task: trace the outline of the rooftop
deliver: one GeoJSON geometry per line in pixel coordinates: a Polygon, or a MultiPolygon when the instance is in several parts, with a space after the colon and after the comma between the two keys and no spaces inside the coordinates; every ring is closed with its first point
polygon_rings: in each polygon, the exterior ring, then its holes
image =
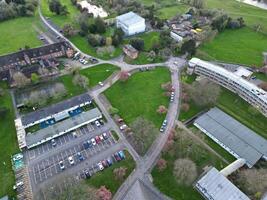
{"type": "Polygon", "coordinates": [[[83,125],[88,122],[89,124],[91,120],[95,120],[96,118],[100,118],[102,115],[98,108],[94,108],[94,109],[88,111],[62,121],[48,127],[40,130],[34,133],[26,135],[26,139],[27,147],[31,147],[33,145],[37,144],[37,143],[45,140],[49,140],[64,133],[66,133],[79,127],[83,125]]]}
{"type": "Polygon", "coordinates": [[[263,155],[267,156],[267,140],[266,140],[242,124],[224,112],[217,108],[213,108],[195,120],[194,124],[199,128],[203,129],[217,139],[226,146],[236,153],[239,157],[244,158],[249,165],[253,166],[263,155]]]}
{"type": "Polygon", "coordinates": [[[130,26],[137,23],[142,22],[145,20],[145,19],[136,14],[137,13],[131,12],[127,12],[129,13],[126,13],[117,17],[116,19],[120,21],[127,26],[130,26]]]}
{"type": "Polygon", "coordinates": [[[47,117],[58,113],[71,108],[87,102],[91,102],[92,100],[92,98],[86,93],[81,95],[80,95],[72,98],[47,107],[41,109],[30,113],[23,116],[22,117],[21,119],[23,126],[27,126],[27,125],[35,122],[39,120],[43,119],[47,117]]]}
{"type": "Polygon", "coordinates": [[[213,166],[208,172],[197,181],[196,186],[196,187],[201,194],[207,199],[218,200],[251,200],[241,191],[232,183],[215,168],[213,166]]]}

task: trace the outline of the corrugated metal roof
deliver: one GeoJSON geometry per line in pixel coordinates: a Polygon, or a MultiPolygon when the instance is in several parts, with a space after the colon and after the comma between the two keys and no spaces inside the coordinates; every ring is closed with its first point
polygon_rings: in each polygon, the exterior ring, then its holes
{"type": "Polygon", "coordinates": [[[126,13],[117,17],[116,19],[119,20],[119,21],[127,26],[128,26],[144,21],[144,18],[140,17],[140,16],[133,12],[129,12],[127,13],[126,13]]]}
{"type": "Polygon", "coordinates": [[[217,200],[250,200],[250,198],[248,197],[241,191],[232,183],[225,177],[215,168],[213,167],[203,176],[197,181],[196,186],[196,187],[200,193],[208,199],[217,200]]]}
{"type": "Polygon", "coordinates": [[[226,146],[236,153],[239,157],[244,158],[252,167],[263,155],[267,156],[267,140],[266,140],[227,114],[217,108],[212,108],[212,109],[195,120],[195,124],[206,131],[226,146]]]}

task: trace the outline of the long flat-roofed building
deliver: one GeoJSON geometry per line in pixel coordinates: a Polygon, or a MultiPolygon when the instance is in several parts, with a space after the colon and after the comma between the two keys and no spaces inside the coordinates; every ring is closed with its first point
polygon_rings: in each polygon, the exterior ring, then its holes
{"type": "Polygon", "coordinates": [[[129,13],[126,13],[117,17],[116,18],[116,24],[117,28],[121,28],[125,34],[126,35],[128,36],[140,33],[145,31],[146,27],[145,23],[145,19],[136,14],[137,13],[131,12],[127,12],[129,13]]]}
{"type": "Polygon", "coordinates": [[[64,118],[68,112],[77,108],[80,107],[91,104],[92,100],[91,96],[86,93],[81,95],[80,95],[64,101],[58,103],[44,108],[30,113],[25,115],[21,117],[22,124],[24,128],[26,128],[42,122],[53,118],[57,119],[57,121],[64,118]]]}
{"type": "Polygon", "coordinates": [[[55,124],[42,129],[34,133],[26,135],[26,142],[27,148],[31,148],[46,142],[52,139],[67,133],[87,124],[88,124],[98,119],[102,118],[102,115],[98,108],[94,108],[94,109],[84,112],[80,113],[80,114],[62,121],[55,124]]]}
{"type": "Polygon", "coordinates": [[[189,62],[188,72],[189,71],[195,73],[195,74],[204,76],[222,86],[228,89],[237,94],[249,103],[258,109],[266,116],[267,116],[267,92],[266,92],[260,88],[241,77],[236,73],[231,72],[219,66],[209,62],[201,60],[197,58],[192,58],[189,62]]]}
{"type": "Polygon", "coordinates": [[[236,158],[242,158],[246,160],[246,165],[251,168],[258,160],[262,158],[266,160],[267,158],[267,140],[266,140],[224,112],[217,108],[213,108],[205,113],[195,120],[194,125],[198,128],[214,141],[221,146],[236,158]]]}
{"type": "Polygon", "coordinates": [[[206,173],[202,175],[198,181],[196,182],[195,187],[201,194],[205,199],[210,200],[249,200],[251,199],[247,196],[241,191],[231,182],[216,169],[217,168],[211,167],[206,173]]]}

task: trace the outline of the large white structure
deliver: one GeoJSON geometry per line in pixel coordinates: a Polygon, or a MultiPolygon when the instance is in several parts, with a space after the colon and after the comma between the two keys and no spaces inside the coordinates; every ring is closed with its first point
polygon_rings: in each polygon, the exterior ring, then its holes
{"type": "Polygon", "coordinates": [[[95,5],[93,5],[87,2],[89,1],[86,0],[81,1],[76,3],[81,6],[82,10],[87,10],[88,13],[93,14],[94,18],[99,17],[104,18],[108,16],[108,14],[101,6],[99,7],[95,5]]]}
{"type": "Polygon", "coordinates": [[[146,28],[145,21],[146,20],[133,12],[128,12],[128,13],[121,15],[117,17],[116,18],[116,24],[117,28],[121,28],[127,36],[133,35],[139,33],[144,32],[146,28]]]}
{"type": "Polygon", "coordinates": [[[197,58],[192,58],[189,62],[189,64],[188,71],[200,75],[204,76],[222,86],[228,89],[237,94],[249,103],[255,107],[259,110],[266,116],[267,116],[267,94],[265,91],[236,74],[225,69],[224,68],[206,61],[201,60],[197,58]]]}

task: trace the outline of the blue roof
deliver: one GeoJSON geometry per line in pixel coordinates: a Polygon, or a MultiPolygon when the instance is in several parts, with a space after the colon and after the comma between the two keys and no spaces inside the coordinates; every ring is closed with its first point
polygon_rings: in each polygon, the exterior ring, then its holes
{"type": "Polygon", "coordinates": [[[131,12],[126,13],[117,17],[117,21],[118,20],[125,24],[127,26],[131,26],[129,25],[135,24],[139,22],[144,20],[145,19],[141,17],[135,13],[131,11],[131,12]]]}

